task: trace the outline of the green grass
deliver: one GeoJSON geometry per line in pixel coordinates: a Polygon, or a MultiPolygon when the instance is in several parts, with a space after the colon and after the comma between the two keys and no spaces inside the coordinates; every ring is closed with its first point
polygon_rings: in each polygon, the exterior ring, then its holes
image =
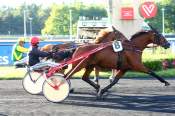
{"type": "MultiPolygon", "coordinates": [[[[167,70],[155,71],[156,73],[157,74],[162,77],[171,78],[175,77],[175,69],[169,69],[167,70]]],[[[138,77],[136,78],[140,77],[142,78],[145,77],[152,77],[150,75],[142,73],[134,72],[127,72],[126,75],[123,76],[129,78],[138,77]]]]}
{"type": "Polygon", "coordinates": [[[24,77],[26,70],[25,68],[20,68],[16,69],[15,67],[11,66],[3,66],[1,67],[0,68],[0,78],[1,80],[8,79],[19,79],[24,77]]]}
{"type": "MultiPolygon", "coordinates": [[[[26,69],[25,68],[21,68],[17,69],[15,67],[11,66],[3,66],[1,67],[0,68],[0,80],[16,79],[22,79],[24,76],[26,72],[26,69]]],[[[169,69],[167,70],[157,71],[156,73],[161,76],[163,77],[167,77],[166,78],[168,77],[171,78],[175,77],[175,69],[169,69]]],[[[141,73],[132,72],[128,72],[124,75],[125,79],[126,77],[129,78],[139,78],[150,77],[149,75],[141,73]]],[[[110,71],[108,72],[100,72],[100,76],[103,78],[106,78],[110,76],[111,72],[110,71]]],[[[77,73],[73,76],[73,78],[77,77],[75,78],[80,78],[82,75],[84,71],[81,71],[77,73]]],[[[94,75],[94,71],[91,75],[92,78],[94,75]]]]}

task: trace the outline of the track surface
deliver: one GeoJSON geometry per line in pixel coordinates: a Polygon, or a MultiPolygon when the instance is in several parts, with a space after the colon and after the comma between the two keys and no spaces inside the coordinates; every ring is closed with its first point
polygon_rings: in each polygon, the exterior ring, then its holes
{"type": "MultiPolygon", "coordinates": [[[[146,79],[140,79],[142,80],[134,79],[121,79],[118,84],[113,87],[109,92],[108,96],[105,96],[104,100],[96,100],[95,93],[94,89],[87,84],[81,80],[77,79],[72,79],[72,85],[75,89],[75,93],[69,95],[67,99],[61,103],[52,103],[48,101],[41,95],[31,95],[25,92],[22,86],[22,80],[0,80],[0,116],[175,116],[175,79],[168,80],[172,86],[166,87],[162,84],[156,80],[146,79]]],[[[107,84],[108,80],[100,80],[101,85],[107,84]]]]}

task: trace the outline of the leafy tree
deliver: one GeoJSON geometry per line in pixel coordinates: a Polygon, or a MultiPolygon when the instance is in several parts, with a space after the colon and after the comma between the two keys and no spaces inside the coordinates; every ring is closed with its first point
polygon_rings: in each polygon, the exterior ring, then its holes
{"type": "Polygon", "coordinates": [[[48,18],[50,10],[49,8],[45,9],[44,9],[40,6],[33,4],[26,6],[23,4],[22,6],[15,8],[5,7],[1,7],[0,10],[0,33],[3,34],[21,34],[25,33],[23,31],[24,19],[23,18],[24,12],[24,8],[26,11],[27,29],[27,33],[29,34],[30,29],[29,22],[29,18],[30,16],[33,20],[32,21],[33,33],[35,34],[39,34],[41,33],[41,29],[43,28],[45,20],[48,18]]]}
{"type": "Polygon", "coordinates": [[[68,11],[67,7],[63,7],[62,5],[58,5],[54,4],[51,9],[51,11],[50,15],[45,23],[45,27],[42,31],[42,33],[47,34],[63,34],[68,32],[68,30],[66,30],[66,26],[69,26],[67,25],[68,23],[68,11]]]}
{"type": "Polygon", "coordinates": [[[166,9],[165,10],[164,13],[165,11],[165,33],[175,33],[175,21],[174,23],[175,15],[175,2],[174,4],[173,0],[162,0],[164,1],[160,2],[157,3],[158,7],[158,13],[156,17],[150,19],[146,19],[146,21],[153,25],[155,27],[161,32],[162,32],[162,8],[166,9]]]}
{"type": "Polygon", "coordinates": [[[74,4],[70,6],[64,5],[56,5],[56,4],[52,6],[50,15],[47,20],[45,24],[45,26],[43,30],[42,29],[42,34],[54,34],[52,35],[61,34],[69,34],[70,20],[70,16],[69,11],[72,10],[72,19],[73,29],[73,33],[76,33],[77,21],[78,23],[79,16],[84,16],[89,18],[90,20],[98,18],[105,17],[107,16],[107,14],[104,8],[96,5],[92,6],[84,6],[84,5],[80,3],[78,4],[74,4]]]}

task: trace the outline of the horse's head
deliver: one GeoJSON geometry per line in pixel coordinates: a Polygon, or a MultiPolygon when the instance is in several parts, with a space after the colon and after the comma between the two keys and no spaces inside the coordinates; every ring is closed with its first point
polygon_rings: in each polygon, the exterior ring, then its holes
{"type": "Polygon", "coordinates": [[[153,38],[152,36],[152,41],[153,43],[161,46],[166,49],[170,47],[170,44],[162,34],[161,34],[154,28],[150,25],[149,25],[152,30],[151,33],[152,31],[153,38]]]}

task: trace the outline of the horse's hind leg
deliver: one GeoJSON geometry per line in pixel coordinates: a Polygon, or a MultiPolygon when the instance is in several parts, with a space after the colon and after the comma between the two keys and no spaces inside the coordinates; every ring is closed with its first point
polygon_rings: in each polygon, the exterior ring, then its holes
{"type": "Polygon", "coordinates": [[[83,80],[88,83],[97,90],[98,93],[100,86],[99,85],[94,83],[94,82],[89,79],[89,76],[92,71],[93,71],[93,67],[90,67],[86,68],[84,73],[82,79],[83,80]]]}
{"type": "Polygon", "coordinates": [[[108,89],[109,89],[117,83],[120,78],[124,75],[126,71],[118,70],[118,71],[115,76],[115,77],[111,83],[104,88],[99,91],[97,97],[97,98],[101,98],[104,93],[108,91],[108,89]]]}
{"type": "Polygon", "coordinates": [[[116,71],[118,71],[116,69],[112,69],[111,74],[109,78],[109,81],[111,84],[114,79],[116,75],[116,71]]]}
{"type": "MultiPolygon", "coordinates": [[[[99,85],[99,75],[100,69],[96,67],[94,69],[95,73],[94,78],[94,82],[99,85]]],[[[116,75],[117,71],[116,69],[112,69],[111,74],[109,77],[109,81],[111,84],[114,79],[116,75]]]]}

